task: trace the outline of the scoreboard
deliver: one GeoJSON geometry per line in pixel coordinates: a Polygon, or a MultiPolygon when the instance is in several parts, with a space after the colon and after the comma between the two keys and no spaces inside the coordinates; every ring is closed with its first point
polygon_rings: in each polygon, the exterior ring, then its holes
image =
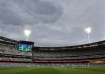
{"type": "Polygon", "coordinates": [[[34,47],[34,42],[24,41],[19,41],[16,46],[17,50],[24,52],[27,52],[32,51],[33,45],[34,47]]]}

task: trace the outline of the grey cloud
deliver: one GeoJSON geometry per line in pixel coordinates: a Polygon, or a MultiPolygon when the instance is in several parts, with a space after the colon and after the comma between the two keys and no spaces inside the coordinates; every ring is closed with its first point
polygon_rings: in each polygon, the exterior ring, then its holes
{"type": "Polygon", "coordinates": [[[61,17],[63,12],[62,11],[62,7],[58,5],[55,5],[47,1],[36,1],[30,0],[32,1],[27,0],[23,2],[20,1],[19,3],[18,1],[14,3],[18,4],[21,9],[23,9],[24,12],[31,16],[35,18],[36,19],[31,19],[34,20],[38,20],[39,22],[46,23],[51,23],[55,22],[61,17]]]}
{"type": "Polygon", "coordinates": [[[88,43],[86,34],[83,29],[89,26],[92,27],[92,33],[90,34],[90,38],[91,42],[97,41],[105,39],[105,0],[8,0],[10,1],[4,0],[0,0],[0,34],[7,37],[15,39],[19,39],[25,40],[25,37],[23,33],[23,30],[28,27],[32,30],[32,34],[30,38],[30,40],[35,41],[33,42],[39,43],[39,46],[49,46],[70,45],[68,44],[72,45],[84,43],[88,43]]]}

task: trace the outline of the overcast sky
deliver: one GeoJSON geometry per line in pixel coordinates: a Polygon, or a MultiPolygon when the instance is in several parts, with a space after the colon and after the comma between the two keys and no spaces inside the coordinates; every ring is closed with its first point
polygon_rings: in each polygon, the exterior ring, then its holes
{"type": "Polygon", "coordinates": [[[105,0],[0,0],[0,35],[14,39],[21,40],[25,40],[26,38],[24,35],[24,29],[28,29],[32,30],[32,33],[29,39],[30,40],[36,42],[34,43],[40,46],[60,46],[71,45],[75,45],[83,43],[88,43],[88,36],[85,32],[84,30],[86,27],[90,27],[92,28],[92,32],[90,35],[90,40],[91,42],[103,40],[105,39],[105,0]]]}

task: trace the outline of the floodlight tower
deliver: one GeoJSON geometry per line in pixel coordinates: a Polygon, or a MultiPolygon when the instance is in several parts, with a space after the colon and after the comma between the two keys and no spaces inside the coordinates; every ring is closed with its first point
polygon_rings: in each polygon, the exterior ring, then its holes
{"type": "Polygon", "coordinates": [[[31,30],[27,29],[25,29],[24,32],[25,38],[26,36],[26,41],[28,41],[31,34],[31,30]]]}
{"type": "Polygon", "coordinates": [[[90,44],[90,35],[92,31],[92,28],[90,27],[88,27],[84,29],[86,34],[87,34],[88,40],[90,44]]]}

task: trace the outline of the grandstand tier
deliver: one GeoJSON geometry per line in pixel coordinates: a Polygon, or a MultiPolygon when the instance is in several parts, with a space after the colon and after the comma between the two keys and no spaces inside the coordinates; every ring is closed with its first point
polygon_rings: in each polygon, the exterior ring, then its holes
{"type": "Polygon", "coordinates": [[[33,63],[42,64],[66,64],[77,63],[75,64],[82,63],[89,63],[96,64],[103,63],[101,64],[105,63],[105,41],[102,41],[86,44],[74,46],[57,47],[38,47],[34,46],[32,49],[32,51],[27,52],[23,52],[16,49],[16,46],[18,42],[17,40],[13,40],[8,38],[2,37],[0,37],[0,62],[3,63],[9,62],[14,63],[31,63],[35,64],[33,63]]]}

